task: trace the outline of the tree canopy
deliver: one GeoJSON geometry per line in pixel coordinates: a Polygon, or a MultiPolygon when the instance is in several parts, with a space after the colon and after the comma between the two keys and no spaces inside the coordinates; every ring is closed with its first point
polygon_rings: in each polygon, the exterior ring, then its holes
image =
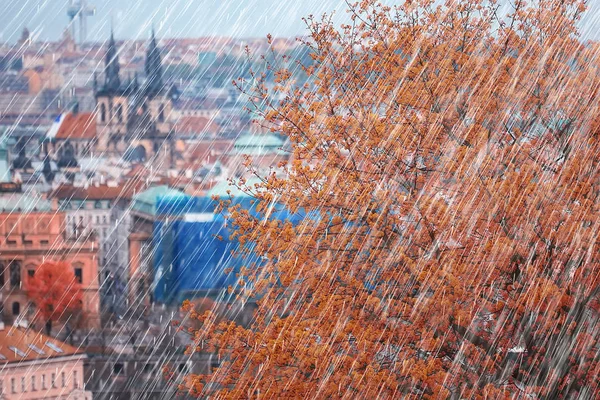
{"type": "Polygon", "coordinates": [[[182,388],[195,395],[222,398],[401,398],[408,395],[426,398],[596,397],[599,393],[599,277],[600,181],[598,44],[582,42],[576,26],[586,8],[583,1],[517,0],[504,15],[495,1],[472,0],[440,2],[413,0],[392,8],[368,0],[352,5],[352,23],[338,29],[327,19],[306,19],[310,35],[303,42],[314,62],[304,67],[308,82],[296,82],[291,71],[269,61],[264,69],[276,71],[277,87],[267,90],[262,71],[254,71],[254,80],[236,83],[251,98],[258,121],[290,139],[291,162],[266,176],[258,187],[247,188],[256,198],[259,216],[237,206],[228,209],[229,222],[242,246],[264,256],[264,265],[248,265],[240,274],[240,301],[253,296],[259,304],[249,328],[218,320],[211,311],[192,315],[203,323],[193,334],[197,343],[219,353],[222,363],[211,375],[187,375],[182,388]],[[275,206],[307,215],[298,225],[272,217],[275,206]],[[283,94],[275,103],[270,91],[283,94]]]}
{"type": "Polygon", "coordinates": [[[71,267],[68,263],[64,262],[45,261],[36,269],[33,277],[29,277],[26,282],[26,291],[28,296],[37,307],[38,314],[51,328],[52,322],[63,320],[81,310],[82,294],[80,285],[76,280],[74,273],[71,267]]]}

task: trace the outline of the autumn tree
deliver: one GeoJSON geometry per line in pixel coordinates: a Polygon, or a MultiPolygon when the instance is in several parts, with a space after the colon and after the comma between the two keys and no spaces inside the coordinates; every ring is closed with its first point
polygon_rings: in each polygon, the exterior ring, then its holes
{"type": "Polygon", "coordinates": [[[81,311],[82,297],[82,293],[81,288],[75,277],[74,273],[71,267],[68,263],[64,262],[44,261],[35,271],[34,276],[27,279],[26,284],[26,291],[28,296],[35,305],[37,310],[37,315],[46,323],[46,329],[50,332],[52,328],[52,324],[59,320],[65,320],[76,315],[81,311]]]}
{"type": "Polygon", "coordinates": [[[290,163],[264,176],[250,167],[250,173],[262,177],[262,183],[252,187],[236,182],[256,198],[255,211],[224,204],[242,256],[252,250],[267,262],[247,265],[240,274],[239,299],[256,298],[259,305],[250,328],[219,320],[210,311],[195,316],[203,325],[193,332],[196,343],[207,341],[224,362],[210,375],[187,375],[183,387],[194,395],[221,398],[512,398],[526,395],[541,398],[593,398],[599,395],[599,322],[600,136],[598,44],[582,42],[576,26],[586,8],[582,0],[515,1],[508,12],[493,0],[439,1],[413,0],[392,8],[367,0],[349,7],[353,21],[337,30],[329,18],[306,20],[311,35],[303,41],[314,62],[302,66],[309,81],[295,82],[290,64],[273,54],[263,58],[266,70],[276,71],[277,85],[268,89],[263,71],[253,71],[253,80],[235,82],[251,101],[258,122],[288,137],[292,151],[290,163]],[[304,216],[298,224],[276,219],[273,206],[304,216]]]}

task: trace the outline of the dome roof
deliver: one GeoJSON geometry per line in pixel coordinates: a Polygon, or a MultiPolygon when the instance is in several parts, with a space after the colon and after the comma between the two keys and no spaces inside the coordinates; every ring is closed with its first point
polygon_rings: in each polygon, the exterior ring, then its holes
{"type": "MultiPolygon", "coordinates": [[[[250,197],[249,194],[241,190],[237,186],[231,185],[229,181],[222,181],[210,189],[207,193],[206,197],[211,197],[215,196],[220,198],[239,197],[250,197]]],[[[261,182],[259,178],[254,177],[247,180],[246,185],[254,189],[254,185],[261,182]]]]}
{"type": "Polygon", "coordinates": [[[235,142],[233,152],[239,154],[259,155],[273,153],[278,153],[284,144],[284,140],[273,134],[257,134],[247,133],[238,138],[235,142]]]}

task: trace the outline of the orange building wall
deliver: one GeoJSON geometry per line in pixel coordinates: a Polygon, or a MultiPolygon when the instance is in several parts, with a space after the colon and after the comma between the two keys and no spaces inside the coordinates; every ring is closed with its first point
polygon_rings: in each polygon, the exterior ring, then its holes
{"type": "Polygon", "coordinates": [[[25,311],[29,303],[23,285],[28,275],[28,270],[33,270],[45,260],[56,261],[66,261],[74,267],[82,268],[83,306],[85,325],[90,328],[99,327],[99,287],[97,254],[98,244],[94,241],[72,242],[64,240],[63,231],[65,215],[59,212],[52,211],[48,212],[10,213],[0,213],[0,263],[3,267],[2,271],[4,284],[0,290],[4,306],[3,317],[9,320],[15,317],[12,312],[13,303],[19,302],[21,314],[25,311]],[[11,287],[9,266],[11,262],[19,262],[21,266],[21,285],[17,287],[11,287]]]}

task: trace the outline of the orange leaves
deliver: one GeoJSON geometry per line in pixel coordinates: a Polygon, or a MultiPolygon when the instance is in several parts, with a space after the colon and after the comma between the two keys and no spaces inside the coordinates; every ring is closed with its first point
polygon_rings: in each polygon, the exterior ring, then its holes
{"type": "Polygon", "coordinates": [[[54,321],[60,319],[65,319],[74,312],[82,309],[82,294],[80,284],[76,281],[73,269],[67,262],[60,262],[46,261],[36,268],[34,276],[27,279],[25,287],[28,297],[32,300],[43,319],[54,321]]]}
{"type": "Polygon", "coordinates": [[[274,102],[261,79],[249,96],[257,102],[256,115],[290,139],[292,158],[279,175],[271,174],[251,190],[256,198],[258,216],[224,203],[236,238],[269,261],[264,267],[249,266],[242,275],[258,306],[249,330],[204,318],[202,335],[228,362],[206,380],[225,384],[201,394],[242,399],[261,393],[262,397],[433,398],[511,398],[523,392],[569,398],[580,394],[568,369],[583,368],[578,376],[588,376],[598,339],[588,333],[598,309],[597,227],[600,172],[597,141],[600,125],[597,88],[600,84],[600,61],[594,46],[584,47],[572,34],[580,3],[547,0],[549,12],[520,1],[507,16],[498,16],[493,4],[474,0],[434,8],[419,0],[388,11],[370,1],[357,5],[356,25],[338,33],[328,21],[310,23],[311,38],[304,42],[314,61],[307,84],[297,87],[287,65],[276,75],[278,90],[286,96],[281,103],[274,102]],[[280,206],[304,216],[298,223],[277,221],[272,212],[280,206]],[[571,354],[567,361],[548,356],[553,352],[571,354]]]}

